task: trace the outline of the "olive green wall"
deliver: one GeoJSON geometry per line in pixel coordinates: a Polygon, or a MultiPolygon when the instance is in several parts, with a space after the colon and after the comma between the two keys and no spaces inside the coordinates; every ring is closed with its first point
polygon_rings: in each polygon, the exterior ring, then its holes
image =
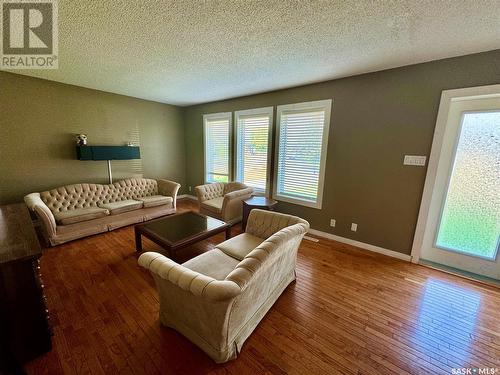
{"type": "Polygon", "coordinates": [[[153,178],[169,178],[184,185],[185,169],[184,131],[182,113],[182,108],[84,88],[4,72],[0,73],[0,204],[22,201],[24,194],[56,187],[66,184],[85,182],[107,183],[107,165],[105,161],[76,161],[74,137],[76,133],[88,134],[90,144],[122,145],[129,141],[140,143],[142,157],[140,161],[113,161],[113,174],[116,179],[142,175],[153,178]]]}
{"type": "Polygon", "coordinates": [[[72,183],[107,181],[106,162],[75,161],[74,133],[89,134],[89,144],[123,144],[130,140],[141,143],[142,161],[112,162],[116,179],[138,175],[155,178],[168,178],[183,184],[182,192],[203,182],[203,149],[202,114],[222,112],[333,98],[323,206],[321,210],[280,202],[279,210],[301,216],[309,220],[313,228],[404,253],[410,253],[425,176],[426,168],[402,166],[403,154],[429,155],[441,90],[500,83],[500,49],[490,52],[443,60],[229,100],[182,108],[4,72],[0,73],[0,204],[21,201],[25,194],[72,183]],[[358,222],[358,232],[350,232],[350,222],[358,222]],[[335,228],[329,227],[330,217],[338,220],[335,228]]]}
{"type": "Polygon", "coordinates": [[[437,61],[256,95],[206,104],[187,107],[184,115],[186,130],[186,184],[193,187],[203,183],[203,143],[202,114],[223,112],[332,98],[334,100],[330,126],[323,205],[321,210],[283,203],[278,206],[280,211],[298,215],[308,220],[313,228],[403,253],[410,254],[425,177],[426,168],[402,165],[404,154],[429,156],[439,103],[442,90],[500,83],[500,49],[490,52],[437,61]],[[357,232],[350,232],[351,221],[358,224],[357,232]],[[335,228],[329,227],[330,218],[335,218],[338,222],[335,228]]]}

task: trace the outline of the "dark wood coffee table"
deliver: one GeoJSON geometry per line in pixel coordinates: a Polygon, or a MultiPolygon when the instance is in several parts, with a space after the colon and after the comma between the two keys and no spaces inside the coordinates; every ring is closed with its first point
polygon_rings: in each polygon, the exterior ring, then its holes
{"type": "Polygon", "coordinates": [[[230,239],[230,224],[205,215],[190,211],[188,212],[168,216],[135,225],[135,233],[136,251],[142,251],[142,241],[141,236],[148,238],[166,250],[169,257],[174,255],[178,250],[222,232],[226,232],[226,239],[230,239]]]}

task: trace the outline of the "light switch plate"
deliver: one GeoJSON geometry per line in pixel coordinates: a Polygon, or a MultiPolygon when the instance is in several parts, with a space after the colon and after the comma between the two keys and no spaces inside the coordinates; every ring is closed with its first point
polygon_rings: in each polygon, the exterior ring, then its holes
{"type": "Polygon", "coordinates": [[[414,155],[405,155],[403,164],[405,165],[416,166],[425,166],[426,162],[426,156],[414,155]]]}

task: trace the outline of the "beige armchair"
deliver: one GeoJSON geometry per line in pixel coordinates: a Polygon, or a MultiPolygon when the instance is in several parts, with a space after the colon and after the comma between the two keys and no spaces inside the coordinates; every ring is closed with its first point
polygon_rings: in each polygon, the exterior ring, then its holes
{"type": "Polygon", "coordinates": [[[236,358],[244,343],[267,312],[285,289],[295,278],[296,256],[301,241],[309,226],[308,222],[298,217],[262,210],[254,209],[250,213],[246,232],[217,245],[214,249],[200,255],[180,265],[172,260],[158,253],[148,252],[141,255],[138,261],[140,265],[150,271],[155,281],[159,294],[161,323],[178,331],[208,354],[215,362],[220,363],[236,358]]]}
{"type": "Polygon", "coordinates": [[[231,182],[227,183],[213,183],[202,185],[195,187],[196,194],[198,199],[200,213],[217,218],[230,224],[234,224],[242,220],[242,202],[251,197],[254,189],[242,183],[236,182],[231,182]]]}

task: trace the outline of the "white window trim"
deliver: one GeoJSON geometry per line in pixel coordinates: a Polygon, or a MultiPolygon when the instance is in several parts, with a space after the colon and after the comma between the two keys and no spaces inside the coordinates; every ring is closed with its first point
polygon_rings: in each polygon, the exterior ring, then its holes
{"type": "Polygon", "coordinates": [[[234,140],[235,144],[234,167],[234,176],[237,181],[238,177],[238,170],[237,172],[238,164],[237,160],[239,155],[238,142],[237,138],[239,133],[238,116],[259,115],[268,115],[270,119],[268,134],[267,166],[266,183],[266,189],[264,190],[254,188],[254,195],[260,195],[269,196],[270,190],[271,181],[272,151],[272,135],[274,123],[273,122],[274,109],[272,105],[271,107],[266,107],[251,109],[236,111],[234,114],[235,133],[235,138],[234,140]]]}
{"type": "Polygon", "coordinates": [[[330,125],[331,112],[333,105],[333,99],[326,99],[328,100],[323,100],[307,102],[277,106],[275,151],[273,179],[273,198],[280,201],[291,203],[313,208],[320,209],[322,208],[325,174],[329,132],[331,124],[330,125]],[[322,149],[320,161],[320,166],[318,186],[318,192],[316,201],[312,201],[284,196],[278,194],[277,189],[279,154],[279,142],[282,112],[286,111],[303,110],[314,110],[316,109],[325,110],[325,124],[322,137],[322,149]]]}
{"type": "Polygon", "coordinates": [[[207,121],[214,120],[229,120],[229,124],[228,155],[228,182],[232,181],[232,134],[233,130],[232,121],[232,112],[220,112],[222,113],[204,114],[203,117],[203,151],[204,165],[203,169],[204,177],[204,183],[211,183],[207,180],[206,149],[207,140],[206,138],[207,134],[206,127],[207,121]]]}

